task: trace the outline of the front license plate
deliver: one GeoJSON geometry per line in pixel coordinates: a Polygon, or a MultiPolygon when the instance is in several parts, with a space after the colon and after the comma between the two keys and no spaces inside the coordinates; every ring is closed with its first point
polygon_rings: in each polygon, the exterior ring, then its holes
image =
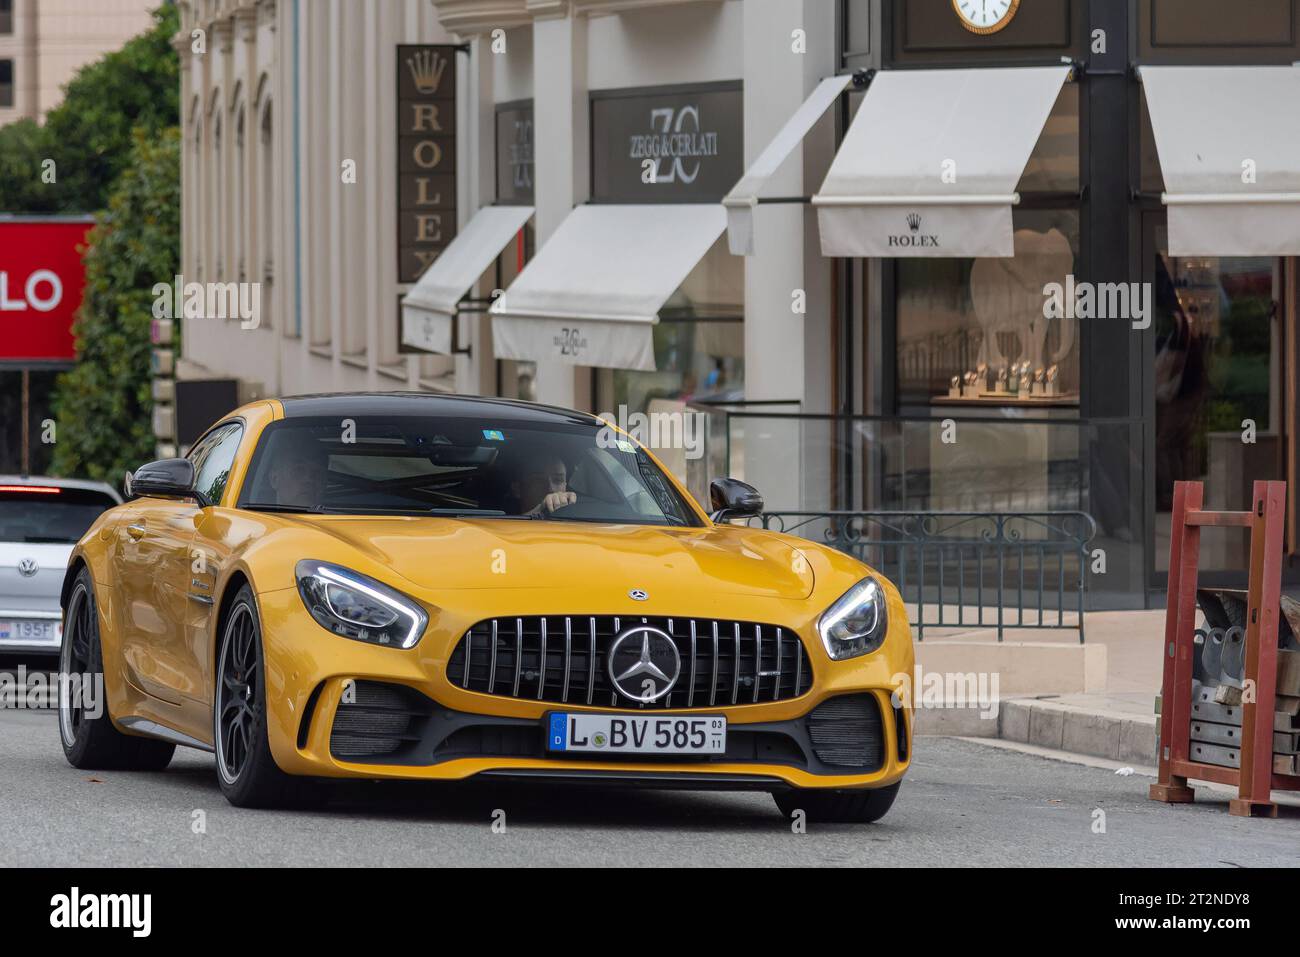
{"type": "Polygon", "coordinates": [[[548,750],[554,752],[584,752],[621,754],[712,755],[725,753],[727,724],[725,716],[696,716],[624,714],[549,713],[548,750]]]}
{"type": "Polygon", "coordinates": [[[61,637],[61,623],[55,620],[0,620],[0,642],[55,642],[61,637]]]}

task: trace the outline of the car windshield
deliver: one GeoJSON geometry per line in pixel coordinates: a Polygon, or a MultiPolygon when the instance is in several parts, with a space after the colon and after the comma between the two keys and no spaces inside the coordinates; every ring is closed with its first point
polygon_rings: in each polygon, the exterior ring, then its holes
{"type": "Polygon", "coordinates": [[[261,437],[238,501],[239,507],[257,510],[354,514],[408,514],[666,525],[701,525],[692,509],[643,449],[607,427],[579,422],[495,421],[426,417],[358,416],[354,418],[292,418],[269,425],[261,437]]]}
{"type": "Polygon", "coordinates": [[[115,500],[105,493],[87,489],[66,488],[54,486],[12,486],[0,491],[0,541],[34,543],[76,543],[101,513],[117,504],[115,500]]]}

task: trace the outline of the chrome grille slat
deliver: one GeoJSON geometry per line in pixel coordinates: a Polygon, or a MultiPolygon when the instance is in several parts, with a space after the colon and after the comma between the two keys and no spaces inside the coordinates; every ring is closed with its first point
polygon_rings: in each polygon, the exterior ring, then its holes
{"type": "Polygon", "coordinates": [[[561,643],[555,615],[506,617],[483,620],[467,630],[447,661],[445,673],[451,684],[475,692],[560,705],[592,705],[636,710],[697,709],[734,704],[744,706],[799,697],[810,689],[815,675],[803,638],[790,630],[771,624],[704,618],[653,616],[564,616],[564,638],[561,643]],[[667,634],[677,650],[681,670],[672,691],[653,703],[625,697],[613,687],[608,668],[608,651],[623,628],[644,623],[667,634]],[[586,640],[574,639],[574,621],[588,617],[586,640]],[[556,669],[555,681],[549,680],[552,667],[556,669]],[[481,645],[489,642],[486,656],[481,645]],[[787,655],[796,656],[792,666],[787,655]],[[561,655],[564,662],[550,660],[561,655]]]}
{"type": "Polygon", "coordinates": [[[710,707],[714,707],[716,700],[716,693],[718,673],[719,657],[719,639],[718,624],[715,620],[712,624],[713,651],[712,660],[712,679],[710,689],[710,707]]]}
{"type": "Polygon", "coordinates": [[[800,647],[796,656],[795,675],[795,693],[798,694],[798,690],[800,686],[802,677],[802,668],[804,655],[800,647]]]}
{"type": "Polygon", "coordinates": [[[690,676],[689,681],[687,707],[693,707],[694,699],[696,676],[697,643],[696,628],[696,621],[692,619],[689,626],[691,649],[690,676]]]}
{"type": "Polygon", "coordinates": [[[739,684],[741,660],[740,635],[740,622],[734,623],[734,647],[733,670],[732,704],[737,703],[738,699],[739,684]]]}
{"type": "Polygon", "coordinates": [[[772,700],[776,701],[780,699],[780,692],[782,676],[782,662],[783,640],[782,630],[778,627],[776,630],[776,673],[772,700]]]}
{"type": "Polygon", "coordinates": [[[498,622],[492,619],[491,635],[490,675],[488,685],[488,693],[495,694],[497,655],[498,622]]]}
{"type": "Polygon", "coordinates": [[[593,700],[594,687],[595,681],[596,644],[597,640],[596,629],[596,621],[594,617],[589,618],[590,626],[589,674],[588,678],[587,699],[587,704],[591,704],[593,700]]]}
{"type": "Polygon", "coordinates": [[[564,671],[563,688],[561,698],[562,702],[567,703],[569,695],[570,675],[570,671],[572,656],[572,641],[571,618],[565,617],[565,648],[564,671]]]}
{"type": "Polygon", "coordinates": [[[515,669],[512,697],[518,697],[522,667],[522,646],[523,642],[522,619],[516,618],[516,625],[515,669]]]}
{"type": "Polygon", "coordinates": [[[538,685],[537,699],[542,701],[545,684],[547,668],[547,637],[546,618],[542,616],[540,628],[540,669],[538,685]]]}

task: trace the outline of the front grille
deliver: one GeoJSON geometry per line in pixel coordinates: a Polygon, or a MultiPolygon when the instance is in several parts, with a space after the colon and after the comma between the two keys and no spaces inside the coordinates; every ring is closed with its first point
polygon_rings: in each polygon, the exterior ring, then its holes
{"type": "Polygon", "coordinates": [[[330,747],[332,756],[354,760],[361,760],[392,756],[408,751],[421,740],[423,724],[432,711],[432,703],[425,697],[412,689],[401,686],[369,681],[353,681],[338,705],[331,730],[330,747]]]}
{"type": "Polygon", "coordinates": [[[706,619],[595,616],[535,617],[489,619],[470,628],[449,659],[448,678],[454,685],[475,692],[561,704],[663,708],[703,708],[785,700],[806,693],[812,685],[812,666],[800,638],[789,630],[766,624],[706,619]],[[646,624],[668,633],[677,648],[682,668],[673,691],[653,703],[645,703],[618,693],[609,679],[607,660],[613,640],[627,626],[646,624]]]}
{"type": "Polygon", "coordinates": [[[816,756],[823,764],[871,771],[880,768],[884,762],[884,736],[879,705],[872,694],[842,696],[830,699],[812,711],[807,720],[808,733],[816,756]]]}

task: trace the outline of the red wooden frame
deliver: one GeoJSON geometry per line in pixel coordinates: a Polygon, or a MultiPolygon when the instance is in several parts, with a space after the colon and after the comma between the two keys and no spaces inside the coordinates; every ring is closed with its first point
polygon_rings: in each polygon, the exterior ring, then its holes
{"type": "Polygon", "coordinates": [[[1285,481],[1255,481],[1250,512],[1203,511],[1203,485],[1199,482],[1176,482],[1174,488],[1163,670],[1158,782],[1150,787],[1149,798],[1170,803],[1187,803],[1194,800],[1189,778],[1236,786],[1239,795],[1230,801],[1229,813],[1242,816],[1277,816],[1277,805],[1271,801],[1271,790],[1300,790],[1300,776],[1273,773],[1272,750],[1273,714],[1275,709],[1282,560],[1287,502],[1285,481]],[[1200,529],[1211,526],[1248,528],[1251,537],[1244,677],[1255,692],[1243,699],[1241,761],[1239,770],[1190,760],[1190,721],[1200,529]]]}

